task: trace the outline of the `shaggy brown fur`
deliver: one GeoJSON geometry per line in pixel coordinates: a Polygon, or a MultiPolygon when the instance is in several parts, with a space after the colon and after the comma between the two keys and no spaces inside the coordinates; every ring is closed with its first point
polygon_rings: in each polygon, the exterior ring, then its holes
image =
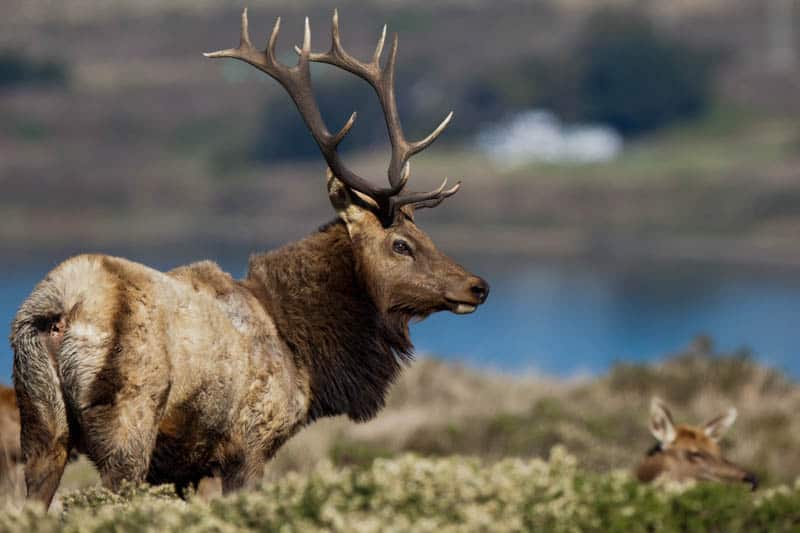
{"type": "Polygon", "coordinates": [[[344,414],[357,421],[369,420],[383,406],[386,389],[400,370],[400,363],[409,359],[412,348],[405,318],[380,313],[358,275],[351,243],[343,222],[328,226],[310,238],[275,252],[252,257],[245,285],[258,293],[259,299],[275,322],[279,333],[294,355],[294,363],[308,372],[312,400],[309,407],[309,421],[324,416],[344,414]],[[297,279],[305,280],[302,292],[297,290],[297,279]],[[270,287],[269,292],[258,290],[263,287],[270,287]]]}

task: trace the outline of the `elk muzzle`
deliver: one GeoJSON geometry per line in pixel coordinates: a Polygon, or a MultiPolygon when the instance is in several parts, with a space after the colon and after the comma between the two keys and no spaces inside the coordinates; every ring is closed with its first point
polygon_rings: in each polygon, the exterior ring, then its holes
{"type": "Polygon", "coordinates": [[[731,483],[744,483],[749,484],[752,491],[757,489],[759,481],[756,475],[744,469],[736,464],[721,458],[707,458],[706,461],[702,461],[692,466],[696,469],[688,476],[700,479],[731,483]]]}
{"type": "Polygon", "coordinates": [[[488,297],[490,287],[487,281],[477,276],[470,276],[464,281],[462,280],[459,284],[453,283],[454,287],[447,291],[445,295],[449,308],[453,313],[460,314],[468,314],[474,312],[478,306],[484,303],[488,297]]]}

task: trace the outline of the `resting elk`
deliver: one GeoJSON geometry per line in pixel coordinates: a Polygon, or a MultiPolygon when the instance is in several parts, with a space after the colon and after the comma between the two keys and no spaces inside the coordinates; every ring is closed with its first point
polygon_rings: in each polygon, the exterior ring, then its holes
{"type": "Polygon", "coordinates": [[[246,277],[237,281],[211,261],[202,261],[164,273],[124,259],[102,255],[82,255],[66,260],[45,277],[19,309],[12,326],[15,384],[21,416],[21,439],[28,496],[50,504],[72,447],[86,454],[98,468],[104,485],[115,490],[123,480],[174,483],[180,490],[206,477],[220,478],[224,492],[239,488],[261,478],[266,461],[300,428],[321,417],[344,414],[354,421],[368,421],[383,407],[386,390],[412,355],[408,321],[439,311],[470,313],[486,300],[490,286],[439,251],[413,220],[417,209],[436,206],[456,192],[461,184],[420,193],[408,190],[409,158],[429,146],[447,126],[451,114],[426,138],[412,143],[404,137],[395,100],[394,79],[397,38],[395,34],[386,63],[381,65],[385,28],[371,62],[358,61],[341,46],[337,13],[333,16],[332,47],[325,53],[311,53],[308,19],[297,65],[289,67],[276,60],[277,20],[265,51],[258,51],[250,44],[247,11],[243,11],[240,46],[204,55],[213,58],[237,58],[275,78],[292,98],[327,164],[327,192],[338,217],[306,238],[270,252],[251,256],[246,277]],[[355,113],[336,134],[327,130],[312,92],[309,63],[326,62],[366,80],[374,88],[384,112],[391,145],[387,187],[377,187],[346,167],[336,149],[355,122],[355,113]]]}
{"type": "Polygon", "coordinates": [[[681,482],[692,480],[703,481],[742,482],[750,484],[752,491],[758,487],[758,480],[756,476],[723,457],[718,442],[734,422],[737,415],[736,409],[732,408],[725,414],[714,418],[701,427],[686,425],[675,425],[671,414],[665,403],[657,397],[651,400],[650,431],[658,442],[647,454],[636,470],[637,478],[643,482],[649,482],[659,478],[681,482]]]}

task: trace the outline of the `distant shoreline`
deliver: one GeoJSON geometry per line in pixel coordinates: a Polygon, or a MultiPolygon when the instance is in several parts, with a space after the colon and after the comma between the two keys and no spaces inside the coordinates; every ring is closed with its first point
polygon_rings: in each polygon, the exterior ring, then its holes
{"type": "MultiPolygon", "coordinates": [[[[451,255],[489,262],[501,261],[513,265],[530,261],[548,261],[628,266],[655,264],[691,264],[728,269],[766,270],[800,275],[800,243],[794,239],[696,235],[679,236],[651,235],[593,235],[581,230],[536,230],[521,226],[474,227],[448,224],[427,227],[438,247],[451,255]]],[[[106,234],[101,230],[88,239],[71,231],[60,237],[58,232],[42,235],[0,240],[0,272],[12,271],[33,263],[85,253],[100,253],[129,256],[145,262],[169,263],[241,256],[241,267],[245,268],[250,254],[269,250],[302,237],[303,233],[288,235],[284,232],[265,230],[230,232],[230,238],[221,239],[219,229],[208,235],[181,235],[180,230],[171,232],[167,229],[158,235],[149,235],[149,231],[138,231],[135,224],[126,235],[106,234]]]]}

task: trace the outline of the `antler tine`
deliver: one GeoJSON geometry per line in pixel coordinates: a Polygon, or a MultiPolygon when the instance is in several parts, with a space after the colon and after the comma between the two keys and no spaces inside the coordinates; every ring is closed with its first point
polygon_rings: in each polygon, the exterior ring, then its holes
{"type": "Polygon", "coordinates": [[[278,35],[280,30],[281,18],[277,17],[275,22],[267,44],[266,53],[269,58],[273,61],[276,61],[275,56],[275,48],[277,41],[278,35]]]}
{"type": "Polygon", "coordinates": [[[256,50],[253,46],[250,39],[249,32],[248,10],[245,7],[241,16],[240,45],[236,48],[231,48],[203,54],[207,58],[235,58],[246,62],[265,72],[283,84],[284,80],[282,79],[283,71],[287,68],[275,59],[274,52],[274,48],[277,38],[280,26],[280,17],[277,18],[266,50],[263,53],[256,50]]]}
{"type": "Polygon", "coordinates": [[[454,113],[450,111],[440,124],[426,137],[419,141],[412,143],[410,151],[412,155],[417,153],[425,149],[437,139],[442,132],[446,129],[453,117],[454,113]]]}
{"type": "Polygon", "coordinates": [[[411,155],[409,143],[405,139],[397,108],[394,84],[395,74],[395,69],[399,38],[397,33],[394,32],[388,57],[384,67],[381,72],[381,87],[377,90],[385,112],[388,132],[392,149],[392,155],[388,172],[388,178],[391,185],[395,186],[399,184],[402,169],[408,159],[411,155]]]}
{"type": "Polygon", "coordinates": [[[331,144],[335,147],[339,145],[344,138],[349,132],[352,127],[353,126],[357,116],[357,112],[354,111],[350,116],[348,120],[336,135],[332,139],[331,144]]]}
{"type": "Polygon", "coordinates": [[[240,39],[239,47],[220,50],[213,52],[206,52],[202,54],[208,58],[219,58],[224,57],[243,58],[245,51],[253,49],[249,36],[249,26],[247,12],[247,8],[244,8],[241,16],[240,39]]]}
{"type": "Polygon", "coordinates": [[[378,66],[380,62],[380,58],[382,54],[386,36],[387,30],[387,26],[388,25],[384,24],[381,35],[378,41],[373,57],[373,63],[378,66]]]}
{"type": "Polygon", "coordinates": [[[447,198],[455,194],[461,188],[461,181],[457,182],[454,186],[449,189],[445,189],[448,180],[445,178],[440,186],[435,190],[430,192],[414,193],[407,193],[393,198],[392,205],[393,209],[398,209],[402,206],[411,204],[416,208],[434,207],[438,205],[447,198]]]}
{"type": "Polygon", "coordinates": [[[304,32],[303,45],[302,49],[302,53],[306,55],[310,54],[311,41],[310,28],[309,18],[305,16],[304,32]]]}
{"type": "Polygon", "coordinates": [[[340,51],[342,50],[340,38],[340,34],[338,14],[338,9],[334,9],[334,12],[332,18],[332,46],[331,51],[340,51]]]}
{"type": "Polygon", "coordinates": [[[249,23],[247,15],[247,8],[244,8],[241,19],[240,47],[249,46],[247,47],[252,47],[249,35],[249,23]]]}

